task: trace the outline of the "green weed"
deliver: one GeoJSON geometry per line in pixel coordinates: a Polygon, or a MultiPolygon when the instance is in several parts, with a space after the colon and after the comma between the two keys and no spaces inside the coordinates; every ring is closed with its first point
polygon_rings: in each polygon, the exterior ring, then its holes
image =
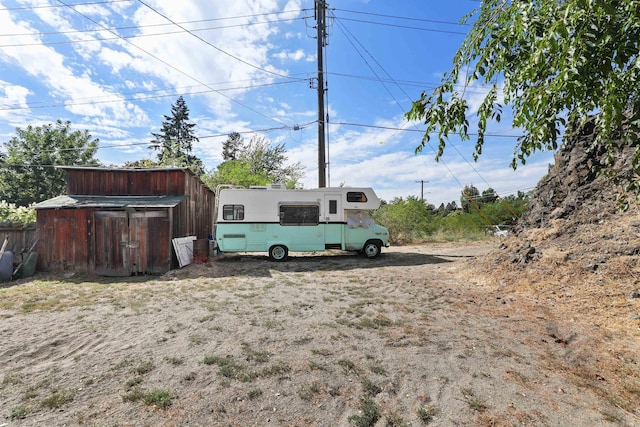
{"type": "Polygon", "coordinates": [[[157,407],[162,409],[167,408],[172,405],[172,398],[170,393],[166,390],[154,390],[148,392],[144,394],[143,399],[144,403],[148,405],[157,407]]]}
{"type": "Polygon", "coordinates": [[[464,400],[466,401],[470,408],[478,412],[483,412],[488,408],[487,404],[482,399],[478,397],[472,389],[468,388],[461,389],[463,396],[464,400]]]}
{"type": "Polygon", "coordinates": [[[138,375],[143,375],[147,373],[148,373],[154,369],[154,363],[150,361],[146,361],[148,362],[144,362],[137,366],[133,369],[133,373],[137,374],[138,375]]]}
{"type": "Polygon", "coordinates": [[[50,409],[57,409],[70,402],[73,401],[73,397],[74,393],[71,391],[59,390],[54,392],[48,397],[42,400],[41,405],[50,409]]]}
{"type": "Polygon", "coordinates": [[[24,405],[20,405],[15,407],[11,408],[10,413],[10,418],[12,421],[16,420],[23,419],[26,417],[27,413],[26,407],[24,405]]]}
{"type": "Polygon", "coordinates": [[[424,424],[428,424],[432,422],[439,411],[437,408],[431,405],[425,405],[417,410],[417,416],[424,424]]]}
{"type": "Polygon", "coordinates": [[[353,424],[357,427],[370,427],[374,426],[380,417],[380,410],[379,408],[370,396],[366,395],[360,398],[360,413],[357,415],[353,415],[348,418],[349,422],[353,424]]]}

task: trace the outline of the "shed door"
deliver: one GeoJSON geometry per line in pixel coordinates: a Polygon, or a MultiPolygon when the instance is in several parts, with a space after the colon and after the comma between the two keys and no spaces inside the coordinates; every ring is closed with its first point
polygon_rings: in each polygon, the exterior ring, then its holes
{"type": "Polygon", "coordinates": [[[96,274],[108,276],[127,276],[140,273],[160,273],[168,271],[170,267],[170,253],[169,240],[169,226],[168,215],[166,211],[127,212],[123,211],[97,211],[95,215],[95,242],[94,246],[96,274]]]}
{"type": "Polygon", "coordinates": [[[128,216],[127,212],[121,211],[99,211],[94,213],[95,225],[95,242],[94,246],[95,262],[95,270],[96,274],[108,276],[127,276],[131,274],[129,256],[129,251],[125,244],[128,243],[129,230],[128,227],[128,216]]]}
{"type": "Polygon", "coordinates": [[[132,273],[144,273],[157,274],[164,273],[170,270],[171,264],[171,242],[168,211],[145,211],[143,212],[134,212],[129,214],[129,244],[131,256],[136,258],[131,258],[131,269],[132,273]]]}

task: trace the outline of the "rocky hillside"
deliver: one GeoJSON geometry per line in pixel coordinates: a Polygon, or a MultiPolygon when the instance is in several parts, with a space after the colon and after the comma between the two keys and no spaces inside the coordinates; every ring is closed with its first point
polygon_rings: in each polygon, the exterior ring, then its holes
{"type": "Polygon", "coordinates": [[[519,220],[513,235],[504,240],[500,245],[480,266],[482,273],[494,281],[519,292],[528,292],[544,300],[557,302],[558,298],[568,305],[563,309],[583,316],[595,316],[593,321],[618,327],[637,329],[640,325],[640,214],[640,206],[633,201],[625,212],[620,210],[619,198],[633,199],[623,189],[633,175],[632,160],[636,147],[618,146],[611,168],[607,168],[607,155],[605,150],[590,150],[593,140],[593,128],[585,128],[582,134],[570,141],[566,141],[555,156],[555,163],[540,181],[532,195],[529,212],[519,220]]]}

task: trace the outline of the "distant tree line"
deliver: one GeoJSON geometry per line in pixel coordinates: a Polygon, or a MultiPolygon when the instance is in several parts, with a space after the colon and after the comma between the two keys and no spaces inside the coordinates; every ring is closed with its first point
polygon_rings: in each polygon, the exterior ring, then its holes
{"type": "Polygon", "coordinates": [[[411,196],[407,198],[396,198],[389,202],[383,202],[380,208],[373,213],[374,219],[389,228],[392,244],[402,244],[413,243],[430,240],[480,238],[488,232],[493,231],[493,226],[510,227],[528,208],[529,198],[528,194],[521,192],[501,198],[490,188],[480,193],[474,185],[467,185],[460,193],[461,208],[454,200],[446,204],[442,203],[438,208],[417,197],[411,196]]]}

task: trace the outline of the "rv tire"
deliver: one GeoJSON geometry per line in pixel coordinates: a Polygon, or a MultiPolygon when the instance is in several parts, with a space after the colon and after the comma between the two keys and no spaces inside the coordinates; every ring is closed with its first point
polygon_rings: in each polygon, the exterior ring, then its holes
{"type": "Polygon", "coordinates": [[[286,246],[282,245],[273,245],[269,250],[269,258],[274,261],[285,261],[288,255],[288,249],[286,246]]]}
{"type": "Polygon", "coordinates": [[[362,251],[366,257],[371,259],[376,258],[380,255],[381,251],[381,243],[378,241],[367,241],[362,250],[362,251]]]}

